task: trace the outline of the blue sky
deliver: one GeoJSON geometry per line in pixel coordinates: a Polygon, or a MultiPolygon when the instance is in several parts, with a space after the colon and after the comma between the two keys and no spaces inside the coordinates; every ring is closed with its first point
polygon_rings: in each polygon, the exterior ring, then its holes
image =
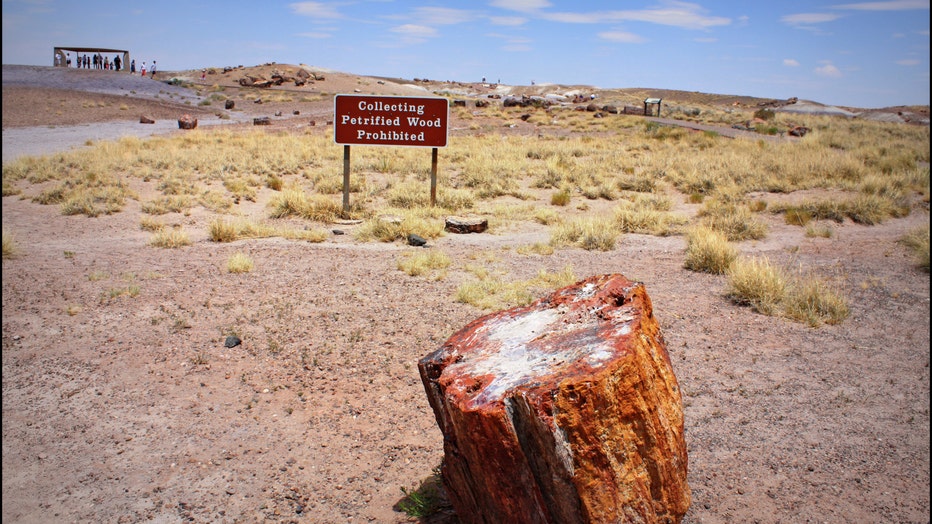
{"type": "Polygon", "coordinates": [[[587,84],[604,88],[645,87],[776,98],[796,97],[828,104],[866,108],[930,103],[930,0],[832,1],[711,1],[634,0],[630,1],[497,0],[469,1],[393,0],[284,1],[190,0],[2,0],[2,64],[51,65],[53,46],[96,46],[129,50],[137,62],[157,60],[162,71],[268,63],[303,64],[363,75],[462,81],[486,81],[520,85],[535,83],[587,84]]]}

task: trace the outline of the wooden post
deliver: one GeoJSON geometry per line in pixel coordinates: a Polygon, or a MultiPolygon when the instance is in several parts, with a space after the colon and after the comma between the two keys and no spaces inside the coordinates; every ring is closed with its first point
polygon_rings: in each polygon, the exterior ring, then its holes
{"type": "Polygon", "coordinates": [[[349,210],[350,176],[350,145],[344,145],[343,174],[343,210],[344,214],[348,214],[349,210]]]}
{"type": "Polygon", "coordinates": [[[430,202],[430,204],[432,207],[436,205],[437,171],[438,165],[438,147],[432,148],[431,173],[430,202]]]}

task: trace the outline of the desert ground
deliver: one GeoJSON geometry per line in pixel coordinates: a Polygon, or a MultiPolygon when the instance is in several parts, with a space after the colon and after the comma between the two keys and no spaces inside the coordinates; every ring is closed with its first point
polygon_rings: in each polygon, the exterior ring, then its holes
{"type": "MultiPolygon", "coordinates": [[[[140,227],[140,202],[130,202],[122,212],[92,218],[62,215],[59,208],[30,201],[40,187],[24,185],[21,194],[2,197],[2,227],[16,236],[17,254],[2,265],[2,522],[304,522],[455,523],[458,519],[448,506],[425,518],[400,510],[408,492],[428,493],[443,457],[442,440],[417,372],[417,361],[485,311],[454,300],[456,288],[469,276],[462,268],[479,256],[513,279],[571,268],[578,277],[615,272],[645,283],[683,394],[692,504],[683,523],[930,522],[929,276],[897,239],[929,220],[928,202],[917,202],[909,215],[868,227],[848,221],[834,225],[832,237],[809,237],[778,215],[762,214],[770,231],[765,239],[738,243],[741,252],[812,270],[843,285],[851,312],[841,324],[814,327],[733,304],[724,294],[725,277],[684,269],[684,236],[622,235],[610,252],[561,247],[550,255],[521,254],[517,247],[549,239],[546,227],[526,222],[484,234],[444,235],[427,246],[445,252],[455,263],[443,278],[412,277],[398,269],[399,260],[419,249],[402,243],[356,242],[352,224],[329,224],[335,234],[320,244],[276,238],[219,243],[208,241],[207,225],[214,216],[204,209],[169,218],[193,233],[193,245],[176,250],[153,247],[140,227]],[[256,262],[253,272],[231,275],[223,266],[234,252],[245,252],[256,262]],[[111,292],[135,285],[135,296],[111,292]],[[242,344],[227,347],[232,332],[242,344]]],[[[426,95],[437,86],[325,71],[324,79],[302,88],[313,102],[254,102],[265,95],[245,90],[231,113],[209,104],[193,89],[95,71],[74,75],[35,75],[15,84],[4,65],[3,104],[4,164],[24,154],[14,136],[44,145],[28,155],[97,147],[108,128],[134,129],[142,135],[182,133],[174,122],[184,112],[196,116],[203,125],[251,129],[253,117],[270,116],[269,132],[327,133],[336,93],[426,95]],[[157,129],[138,122],[143,114],[169,125],[157,129]]],[[[243,71],[175,72],[195,86],[235,85],[243,71]]],[[[269,193],[236,209],[245,216],[261,216],[269,193]]],[[[542,133],[527,121],[508,128],[488,123],[497,133],[542,133]]],[[[464,123],[453,121],[449,139],[474,131],[464,123]]],[[[699,207],[678,196],[678,212],[695,215],[699,207]]],[[[142,200],[156,188],[134,181],[142,200]]]]}

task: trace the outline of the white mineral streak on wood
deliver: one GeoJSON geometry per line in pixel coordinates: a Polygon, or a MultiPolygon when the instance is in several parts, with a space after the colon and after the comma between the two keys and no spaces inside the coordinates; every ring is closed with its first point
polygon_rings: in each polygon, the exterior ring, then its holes
{"type": "MultiPolygon", "coordinates": [[[[470,343],[473,347],[484,346],[484,351],[474,351],[460,358],[458,362],[449,366],[446,372],[456,376],[491,377],[491,381],[475,391],[470,402],[470,407],[480,406],[492,401],[501,401],[508,392],[537,378],[558,375],[561,370],[580,361],[595,369],[616,357],[611,339],[597,336],[598,320],[595,314],[600,310],[594,309],[582,318],[568,319],[561,308],[526,311],[520,315],[491,322],[476,331],[474,338],[485,338],[485,344],[470,343]],[[572,346],[558,346],[551,342],[555,335],[567,332],[585,333],[584,337],[576,337],[572,346]]],[[[630,333],[633,315],[623,312],[615,319],[614,334],[620,336],[630,333]]],[[[580,294],[583,299],[595,292],[595,286],[588,286],[580,294]]]]}

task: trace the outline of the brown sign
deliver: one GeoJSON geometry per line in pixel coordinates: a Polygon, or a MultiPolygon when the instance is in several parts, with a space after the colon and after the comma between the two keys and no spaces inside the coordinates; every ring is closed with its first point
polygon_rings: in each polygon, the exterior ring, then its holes
{"type": "Polygon", "coordinates": [[[447,142],[448,100],[440,97],[426,98],[390,96],[344,95],[335,95],[334,138],[337,144],[352,145],[371,145],[445,147],[447,142]]]}

